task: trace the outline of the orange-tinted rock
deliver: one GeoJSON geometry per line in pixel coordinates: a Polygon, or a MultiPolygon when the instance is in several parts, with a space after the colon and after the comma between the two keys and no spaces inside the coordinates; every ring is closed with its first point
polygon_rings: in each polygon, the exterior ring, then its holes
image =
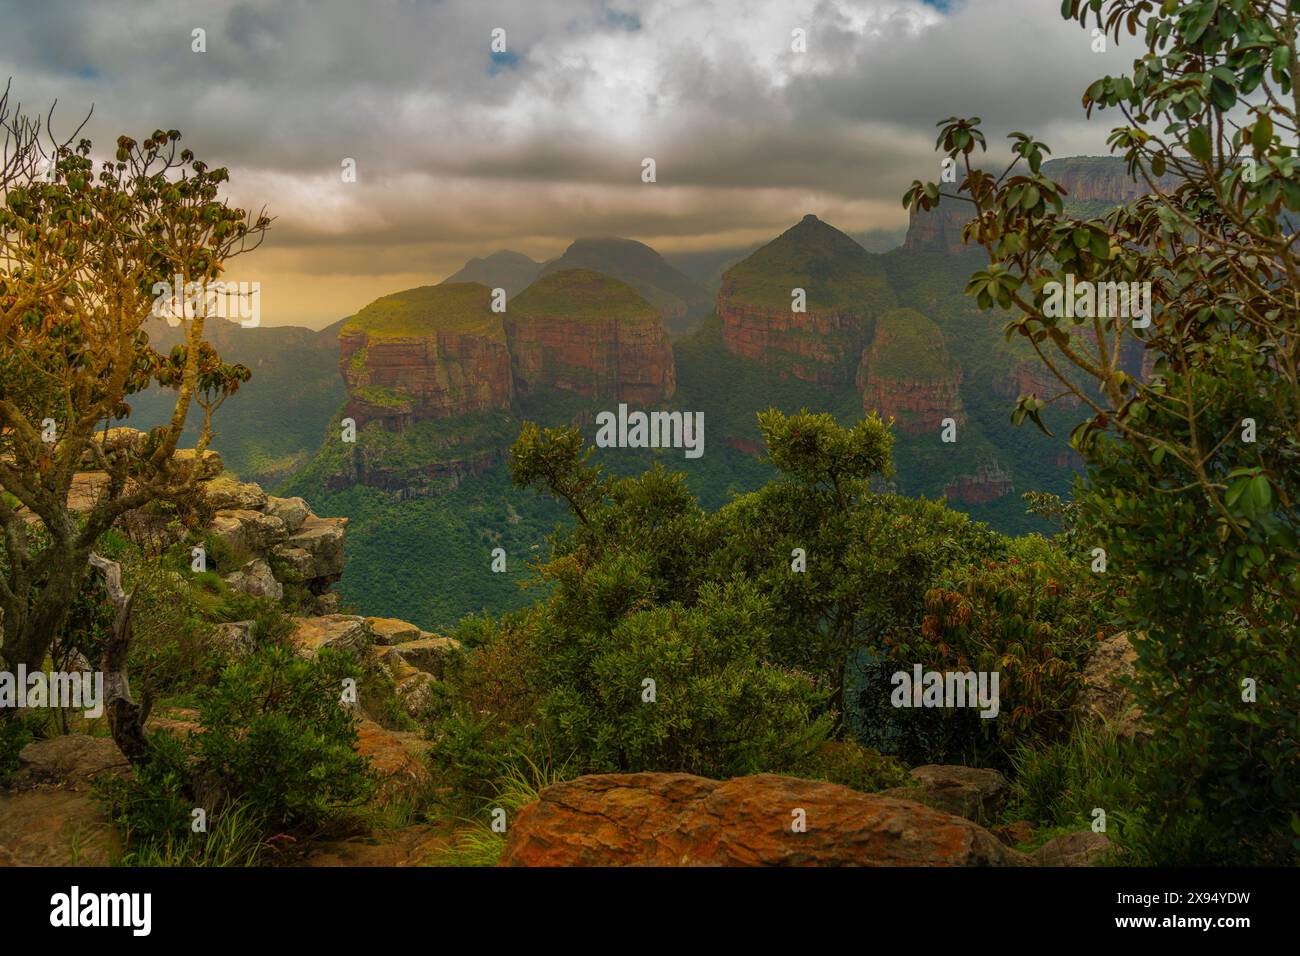
{"type": "Polygon", "coordinates": [[[575,269],[545,274],[511,302],[504,323],[515,383],[521,394],[552,387],[593,398],[650,405],[673,396],[676,385],[672,349],[659,312],[624,282],[591,270],[575,269]]]}
{"type": "Polygon", "coordinates": [[[586,776],[547,788],[537,801],[521,810],[511,826],[501,864],[523,866],[909,865],[913,866],[1024,865],[1028,859],[1001,844],[992,834],[970,821],[904,799],[863,793],[829,783],[771,775],[760,775],[717,781],[685,774],[639,773],[586,776]],[[795,820],[806,821],[804,832],[796,832],[795,820]]]}
{"type": "Polygon", "coordinates": [[[354,419],[359,427],[372,420],[382,420],[396,428],[419,419],[451,417],[487,409],[508,407],[512,396],[509,353],[503,343],[461,331],[431,331],[426,335],[376,338],[365,331],[346,327],[339,333],[340,353],[339,366],[350,394],[345,414],[354,419]],[[367,397],[369,388],[394,393],[379,401],[367,397]],[[364,348],[363,359],[352,361],[364,348]]]}
{"type": "Polygon", "coordinates": [[[849,357],[858,352],[870,326],[869,318],[858,311],[813,311],[794,313],[788,308],[772,308],[728,302],[729,289],[724,285],[718,300],[717,311],[722,320],[724,345],[732,353],[775,369],[788,376],[830,387],[846,384],[845,364],[849,357]]]}
{"type": "Polygon", "coordinates": [[[877,323],[871,346],[863,351],[857,375],[857,385],[862,390],[864,414],[876,411],[882,419],[895,418],[895,428],[907,434],[924,434],[938,431],[947,417],[959,425],[965,421],[960,394],[962,370],[947,354],[941,331],[933,322],[914,309],[894,309],[884,314],[877,323]]]}

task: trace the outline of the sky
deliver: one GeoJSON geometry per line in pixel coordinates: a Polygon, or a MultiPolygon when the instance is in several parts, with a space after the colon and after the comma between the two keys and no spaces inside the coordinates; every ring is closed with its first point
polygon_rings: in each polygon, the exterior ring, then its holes
{"type": "Polygon", "coordinates": [[[231,201],[277,217],[262,248],[232,263],[226,278],[260,283],[262,323],[324,327],[386,293],[439,281],[474,257],[507,248],[547,260],[580,236],[627,236],[667,254],[743,247],[770,239],[810,212],[849,233],[900,228],[908,221],[899,199],[912,179],[938,180],[935,122],[949,116],[980,116],[996,153],[1010,129],[1032,132],[1059,156],[1105,154],[1109,115],[1085,119],[1079,97],[1093,78],[1128,71],[1137,44],[1096,46],[1088,31],[1060,18],[1058,0],[497,0],[289,0],[285,2],[0,0],[0,76],[26,108],[44,112],[56,100],[55,129],[70,132],[93,106],[86,134],[106,151],[122,132],[144,140],[153,129],[178,129],[199,159],[229,168],[231,201]],[[655,160],[655,183],[642,182],[646,158],[655,160]],[[344,164],[355,162],[355,182],[345,181],[344,164]]]}

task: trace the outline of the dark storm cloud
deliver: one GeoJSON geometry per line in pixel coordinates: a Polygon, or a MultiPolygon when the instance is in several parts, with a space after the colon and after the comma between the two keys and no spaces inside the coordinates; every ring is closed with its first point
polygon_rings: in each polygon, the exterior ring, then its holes
{"type": "Polygon", "coordinates": [[[1105,121],[1084,125],[1077,98],[1093,77],[1126,69],[1132,51],[1091,52],[1088,35],[1042,0],[967,0],[943,12],[914,0],[642,0],[309,2],[55,3],[1,2],[0,68],[29,108],[59,100],[59,119],[70,126],[94,103],[90,135],[99,143],[174,126],[201,158],[231,167],[234,198],[277,214],[274,260],[305,274],[449,273],[467,257],[510,245],[538,255],[553,254],[575,235],[620,234],[654,238],[666,248],[761,239],[811,211],[851,231],[896,227],[906,220],[897,198],[912,178],[935,178],[934,121],[954,113],[983,115],[993,143],[1012,127],[1034,130],[1070,151],[1104,152],[1105,121]],[[345,157],[357,161],[358,182],[342,184],[338,171],[345,157]],[[639,180],[644,157],[657,160],[658,183],[639,180]],[[494,54],[488,46],[495,27],[506,31],[507,52],[494,54]],[[806,30],[807,53],[791,50],[791,30],[806,30]],[[195,28],[206,30],[206,53],[190,50],[195,28]]]}

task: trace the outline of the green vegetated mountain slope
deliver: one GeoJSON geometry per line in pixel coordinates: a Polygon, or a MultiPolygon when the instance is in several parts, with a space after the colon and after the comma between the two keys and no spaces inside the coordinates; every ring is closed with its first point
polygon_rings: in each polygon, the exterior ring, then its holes
{"type": "MultiPolygon", "coordinates": [[[[304,467],[318,448],[327,423],[334,416],[347,393],[338,372],[338,324],[319,331],[298,327],[242,327],[236,322],[209,317],[204,332],[226,362],[245,364],[252,372],[252,379],[222,405],[214,419],[216,436],[212,445],[221,451],[226,467],[247,479],[271,486],[304,467]]],[[[132,398],[131,425],[145,429],[169,420],[176,393],[154,387],[132,398]]],[[[150,343],[164,354],[181,341],[181,332],[160,319],[149,323],[150,343]]],[[[183,442],[194,442],[202,413],[193,408],[183,442]]]]}
{"type": "MultiPolygon", "coordinates": [[[[1024,511],[1021,493],[1039,489],[1068,495],[1077,462],[1065,439],[1080,414],[1077,404],[1048,408],[1045,418],[1057,437],[1009,425],[1016,395],[1056,393],[1024,343],[1004,339],[1001,314],[979,310],[963,289],[983,255],[954,243],[952,215],[915,218],[902,248],[873,254],[833,226],[809,216],[725,271],[714,307],[694,331],[673,343],[667,360],[656,343],[660,330],[616,320],[630,315],[627,285],[647,304],[652,302],[630,280],[566,287],[565,270],[542,269],[547,283],[511,296],[517,329],[530,314],[545,320],[524,334],[502,337],[492,319],[466,323],[453,307],[425,301],[427,317],[377,345],[354,338],[361,322],[342,326],[338,358],[349,396],[334,403],[315,459],[278,487],[280,494],[303,494],[324,515],[350,517],[348,567],[339,590],[366,613],[398,615],[432,629],[445,628],[465,613],[522,606],[537,596],[518,587],[562,512],[554,503],[510,486],[505,453],[523,421],[579,425],[589,443],[595,441],[595,415],[626,402],[632,407],[704,413],[705,454],[689,460],[680,449],[597,448],[592,457],[616,474],[633,474],[657,463],[686,473],[692,491],[710,509],[770,479],[755,414],[766,408],[825,410],[847,423],[874,409],[896,418],[895,474],[887,485],[903,494],[940,498],[1007,533],[1043,527],[1024,511]],[[357,445],[343,447],[337,417],[360,413],[357,445]],[[791,313],[791,289],[806,291],[808,313],[791,313]],[[941,419],[956,420],[957,442],[941,442],[941,419]],[[506,551],[506,572],[492,572],[493,548],[506,551]],[[376,393],[397,400],[391,408],[372,403],[376,393]]],[[[1110,165],[1059,160],[1053,174],[1069,179],[1081,202],[1122,202],[1110,165]]]]}
{"type": "Polygon", "coordinates": [[[572,269],[587,269],[609,275],[630,285],[663,315],[665,330],[675,338],[692,330],[711,307],[710,295],[701,284],[670,264],[652,248],[638,241],[620,238],[590,238],[575,240],[560,257],[545,264],[541,270],[541,275],[572,269]]]}

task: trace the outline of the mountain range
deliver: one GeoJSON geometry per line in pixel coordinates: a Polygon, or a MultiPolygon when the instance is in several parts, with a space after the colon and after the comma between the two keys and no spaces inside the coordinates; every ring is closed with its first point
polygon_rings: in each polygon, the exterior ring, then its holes
{"type": "MultiPolygon", "coordinates": [[[[561,513],[549,502],[510,486],[504,455],[523,420],[578,425],[591,442],[595,415],[618,404],[705,413],[706,454],[694,461],[648,449],[599,449],[596,459],[617,475],[635,473],[657,461],[686,472],[691,490],[711,508],[770,479],[754,414],[769,407],[826,411],[847,422],[873,411],[895,420],[895,491],[940,497],[1009,533],[1032,529],[1017,493],[1034,489],[1067,493],[1077,466],[1066,441],[1008,425],[1013,398],[1048,386],[1030,349],[1003,339],[1000,315],[978,309],[963,288],[984,254],[959,243],[965,211],[954,203],[933,212],[914,214],[902,245],[881,255],[812,214],[720,271],[715,295],[645,244],[629,239],[578,239],[557,259],[542,264],[508,249],[470,262],[439,284],[388,294],[323,331],[212,324],[212,339],[225,358],[253,367],[254,379],[219,411],[217,444],[233,472],[311,499],[321,514],[350,517],[348,570],[339,589],[367,613],[400,617],[432,629],[479,609],[501,610],[531,600],[515,587],[561,513]],[[483,573],[497,546],[509,555],[505,574],[483,573]],[[343,440],[345,417],[356,424],[356,442],[343,440]],[[941,427],[950,419],[957,440],[941,441],[941,427]]],[[[1053,159],[1043,171],[1066,184],[1076,209],[1090,214],[1136,194],[1120,159],[1053,159]]],[[[1048,409],[1047,420],[1059,436],[1067,433],[1079,410],[1065,404],[1048,409]]],[[[137,401],[138,414],[158,413],[163,395],[137,401]]],[[[154,329],[160,347],[174,330],[154,329]]]]}

